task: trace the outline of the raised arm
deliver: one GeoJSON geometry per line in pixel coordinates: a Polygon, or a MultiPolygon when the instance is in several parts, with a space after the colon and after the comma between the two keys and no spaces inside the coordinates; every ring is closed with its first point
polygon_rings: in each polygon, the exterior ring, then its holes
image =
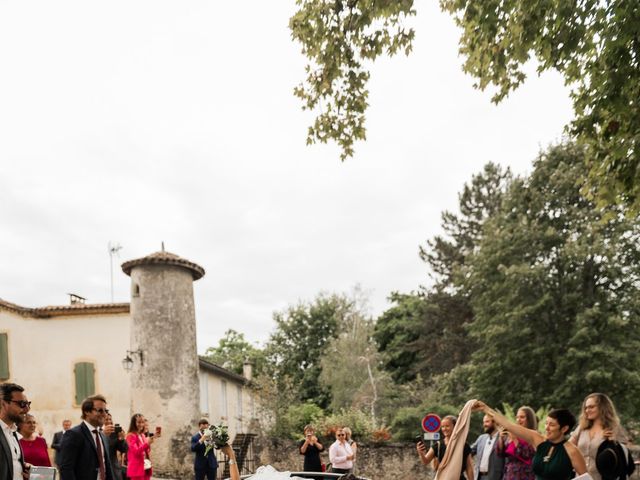
{"type": "Polygon", "coordinates": [[[229,461],[228,461],[230,476],[230,480],[240,480],[240,475],[238,467],[236,460],[235,454],[231,446],[226,445],[221,448],[221,451],[228,457],[229,461]]]}
{"type": "Polygon", "coordinates": [[[541,443],[546,439],[538,432],[521,426],[516,423],[509,420],[505,416],[488,406],[483,402],[477,401],[473,409],[482,411],[486,414],[492,416],[494,420],[497,424],[502,426],[517,437],[521,438],[536,448],[541,443]]]}
{"type": "Polygon", "coordinates": [[[324,449],[323,445],[320,443],[315,435],[313,435],[312,440],[313,443],[319,451],[323,451],[324,449]]]}

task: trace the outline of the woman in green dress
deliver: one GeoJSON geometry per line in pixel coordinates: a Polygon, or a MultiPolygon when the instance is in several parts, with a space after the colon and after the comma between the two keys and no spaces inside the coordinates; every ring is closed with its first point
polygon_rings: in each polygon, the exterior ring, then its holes
{"type": "Polygon", "coordinates": [[[526,428],[508,420],[505,416],[492,409],[482,402],[477,400],[474,410],[480,410],[494,418],[495,422],[511,433],[527,442],[535,448],[535,454],[532,465],[537,480],[569,480],[577,475],[581,475],[587,472],[585,461],[581,453],[573,443],[567,441],[567,436],[574,426],[576,422],[575,418],[568,409],[554,409],[549,412],[545,424],[545,435],[541,435],[538,431],[526,428]]]}

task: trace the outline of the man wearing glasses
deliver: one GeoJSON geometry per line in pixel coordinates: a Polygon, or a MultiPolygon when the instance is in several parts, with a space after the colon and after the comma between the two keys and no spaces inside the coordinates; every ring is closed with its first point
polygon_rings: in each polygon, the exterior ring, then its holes
{"type": "Polygon", "coordinates": [[[331,471],[337,473],[350,473],[353,467],[353,462],[354,454],[352,448],[346,441],[346,436],[342,428],[341,428],[336,431],[336,441],[331,446],[329,450],[329,455],[332,466],[331,471]]]}
{"type": "Polygon", "coordinates": [[[108,442],[105,434],[113,433],[102,429],[105,423],[108,413],[106,399],[100,395],[94,395],[84,400],[81,405],[82,415],[82,422],[65,433],[60,448],[60,463],[59,467],[61,480],[114,480],[108,453],[108,442]]]}
{"type": "Polygon", "coordinates": [[[4,383],[0,385],[0,425],[2,432],[0,435],[0,479],[15,480],[24,480],[28,479],[30,465],[24,462],[22,453],[16,433],[16,424],[24,419],[30,408],[31,402],[28,401],[24,393],[24,388],[19,385],[12,383],[4,383]]]}

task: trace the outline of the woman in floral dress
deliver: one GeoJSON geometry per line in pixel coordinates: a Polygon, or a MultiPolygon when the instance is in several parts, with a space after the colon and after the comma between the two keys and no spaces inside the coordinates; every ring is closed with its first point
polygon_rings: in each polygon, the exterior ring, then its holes
{"type": "MultiPolygon", "coordinates": [[[[505,458],[504,475],[502,480],[535,480],[535,475],[532,469],[532,461],[535,454],[535,449],[528,443],[504,431],[499,437],[496,446],[497,453],[505,458]]],[[[516,419],[516,424],[532,430],[537,430],[537,419],[534,411],[530,407],[524,406],[517,410],[516,419]]]]}

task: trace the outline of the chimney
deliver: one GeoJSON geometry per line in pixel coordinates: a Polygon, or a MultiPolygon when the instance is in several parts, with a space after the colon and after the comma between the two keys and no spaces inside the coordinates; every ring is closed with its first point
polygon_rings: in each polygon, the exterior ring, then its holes
{"type": "Polygon", "coordinates": [[[253,371],[253,364],[249,359],[245,359],[243,363],[243,375],[248,381],[252,381],[253,371]]]}

